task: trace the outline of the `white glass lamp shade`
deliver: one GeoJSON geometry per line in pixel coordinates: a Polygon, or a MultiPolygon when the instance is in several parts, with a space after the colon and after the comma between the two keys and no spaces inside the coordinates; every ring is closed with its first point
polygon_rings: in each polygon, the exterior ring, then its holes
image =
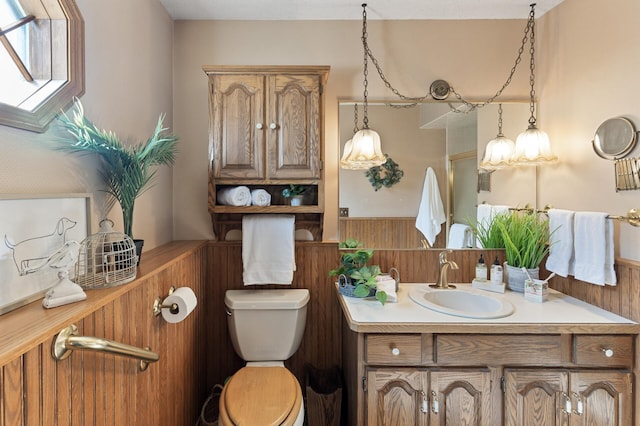
{"type": "Polygon", "coordinates": [[[528,129],[519,135],[516,141],[514,156],[511,161],[513,165],[538,165],[557,161],[557,157],[552,153],[548,136],[545,132],[538,129],[534,126],[530,126],[528,129]]]}
{"type": "Polygon", "coordinates": [[[353,138],[345,144],[343,155],[340,162],[340,166],[345,169],[364,170],[383,164],[386,160],[381,148],[380,138],[377,132],[368,128],[360,130],[354,134],[353,138]]]}
{"type": "Polygon", "coordinates": [[[505,137],[501,134],[498,134],[495,139],[493,139],[487,144],[483,158],[480,164],[480,168],[487,170],[498,170],[510,166],[510,162],[513,156],[515,148],[515,145],[513,141],[505,137]]]}

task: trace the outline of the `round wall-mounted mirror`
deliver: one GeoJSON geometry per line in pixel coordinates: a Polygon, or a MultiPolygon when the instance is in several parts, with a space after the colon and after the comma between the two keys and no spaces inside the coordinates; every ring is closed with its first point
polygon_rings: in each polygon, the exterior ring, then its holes
{"type": "Polygon", "coordinates": [[[613,160],[622,158],[628,154],[635,146],[637,140],[635,127],[631,121],[623,117],[616,117],[604,121],[598,128],[592,141],[594,150],[596,154],[603,158],[613,160]]]}

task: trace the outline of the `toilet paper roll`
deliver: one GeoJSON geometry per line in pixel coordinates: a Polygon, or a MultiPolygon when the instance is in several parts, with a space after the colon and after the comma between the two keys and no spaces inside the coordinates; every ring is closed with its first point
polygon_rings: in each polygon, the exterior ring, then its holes
{"type": "Polygon", "coordinates": [[[187,287],[181,287],[177,289],[165,299],[162,304],[166,306],[171,306],[172,304],[176,304],[178,308],[178,312],[172,314],[170,308],[162,308],[162,316],[168,323],[176,323],[183,320],[193,311],[197,304],[197,298],[191,288],[187,287]]]}

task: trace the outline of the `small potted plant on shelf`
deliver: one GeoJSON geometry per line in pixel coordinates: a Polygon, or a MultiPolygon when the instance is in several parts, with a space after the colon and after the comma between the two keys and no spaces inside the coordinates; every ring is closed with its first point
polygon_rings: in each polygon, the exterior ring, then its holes
{"type": "Polygon", "coordinates": [[[290,205],[293,206],[298,206],[302,205],[303,194],[307,188],[301,185],[290,184],[288,188],[283,189],[282,193],[283,197],[289,199],[290,205]]]}
{"type": "Polygon", "coordinates": [[[155,166],[164,165],[173,165],[177,151],[178,137],[164,133],[167,129],[163,125],[163,114],[159,118],[154,132],[146,141],[133,145],[124,144],[113,132],[100,129],[90,120],[85,116],[83,106],[77,98],[75,104],[75,110],[71,117],[63,112],[59,118],[63,128],[73,136],[69,139],[63,139],[61,149],[72,152],[84,154],[97,154],[101,161],[100,171],[106,186],[106,192],[116,201],[120,204],[123,216],[124,232],[136,242],[136,249],[141,251],[143,240],[134,239],[132,228],[135,200],[146,190],[152,186],[156,172],[155,166]]]}
{"type": "Polygon", "coordinates": [[[354,251],[345,251],[341,254],[340,265],[339,267],[330,271],[328,276],[337,276],[338,280],[340,293],[346,296],[363,297],[374,296],[383,304],[386,302],[387,296],[384,291],[376,291],[377,283],[376,277],[381,273],[379,265],[367,265],[373,256],[373,250],[359,248],[359,242],[353,239],[349,239],[339,244],[339,248],[344,249],[349,249],[354,251]]]}

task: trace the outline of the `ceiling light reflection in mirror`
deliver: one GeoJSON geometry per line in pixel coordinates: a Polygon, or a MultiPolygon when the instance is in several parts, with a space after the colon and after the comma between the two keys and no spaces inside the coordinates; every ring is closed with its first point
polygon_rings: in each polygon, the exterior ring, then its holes
{"type": "MultiPolygon", "coordinates": [[[[385,249],[414,249],[425,248],[422,235],[414,226],[421,198],[426,169],[432,167],[436,175],[447,219],[432,248],[442,249],[447,246],[447,230],[452,223],[475,218],[475,209],[478,203],[515,206],[536,205],[536,167],[510,168],[490,173],[490,191],[477,191],[478,164],[489,141],[495,138],[498,120],[498,103],[490,104],[466,114],[452,113],[447,103],[424,103],[413,108],[393,108],[382,102],[374,102],[369,100],[369,117],[385,142],[383,152],[393,158],[404,172],[402,180],[390,188],[383,187],[377,192],[361,170],[339,170],[339,206],[343,212],[348,208],[348,217],[340,217],[340,239],[357,238],[366,247],[385,249]],[[456,159],[462,159],[460,170],[455,163],[456,159]]],[[[522,131],[522,125],[529,115],[529,106],[526,102],[503,102],[503,134],[513,137],[522,131]]],[[[339,107],[339,128],[342,153],[346,141],[353,135],[353,100],[341,100],[339,107]]]]}

